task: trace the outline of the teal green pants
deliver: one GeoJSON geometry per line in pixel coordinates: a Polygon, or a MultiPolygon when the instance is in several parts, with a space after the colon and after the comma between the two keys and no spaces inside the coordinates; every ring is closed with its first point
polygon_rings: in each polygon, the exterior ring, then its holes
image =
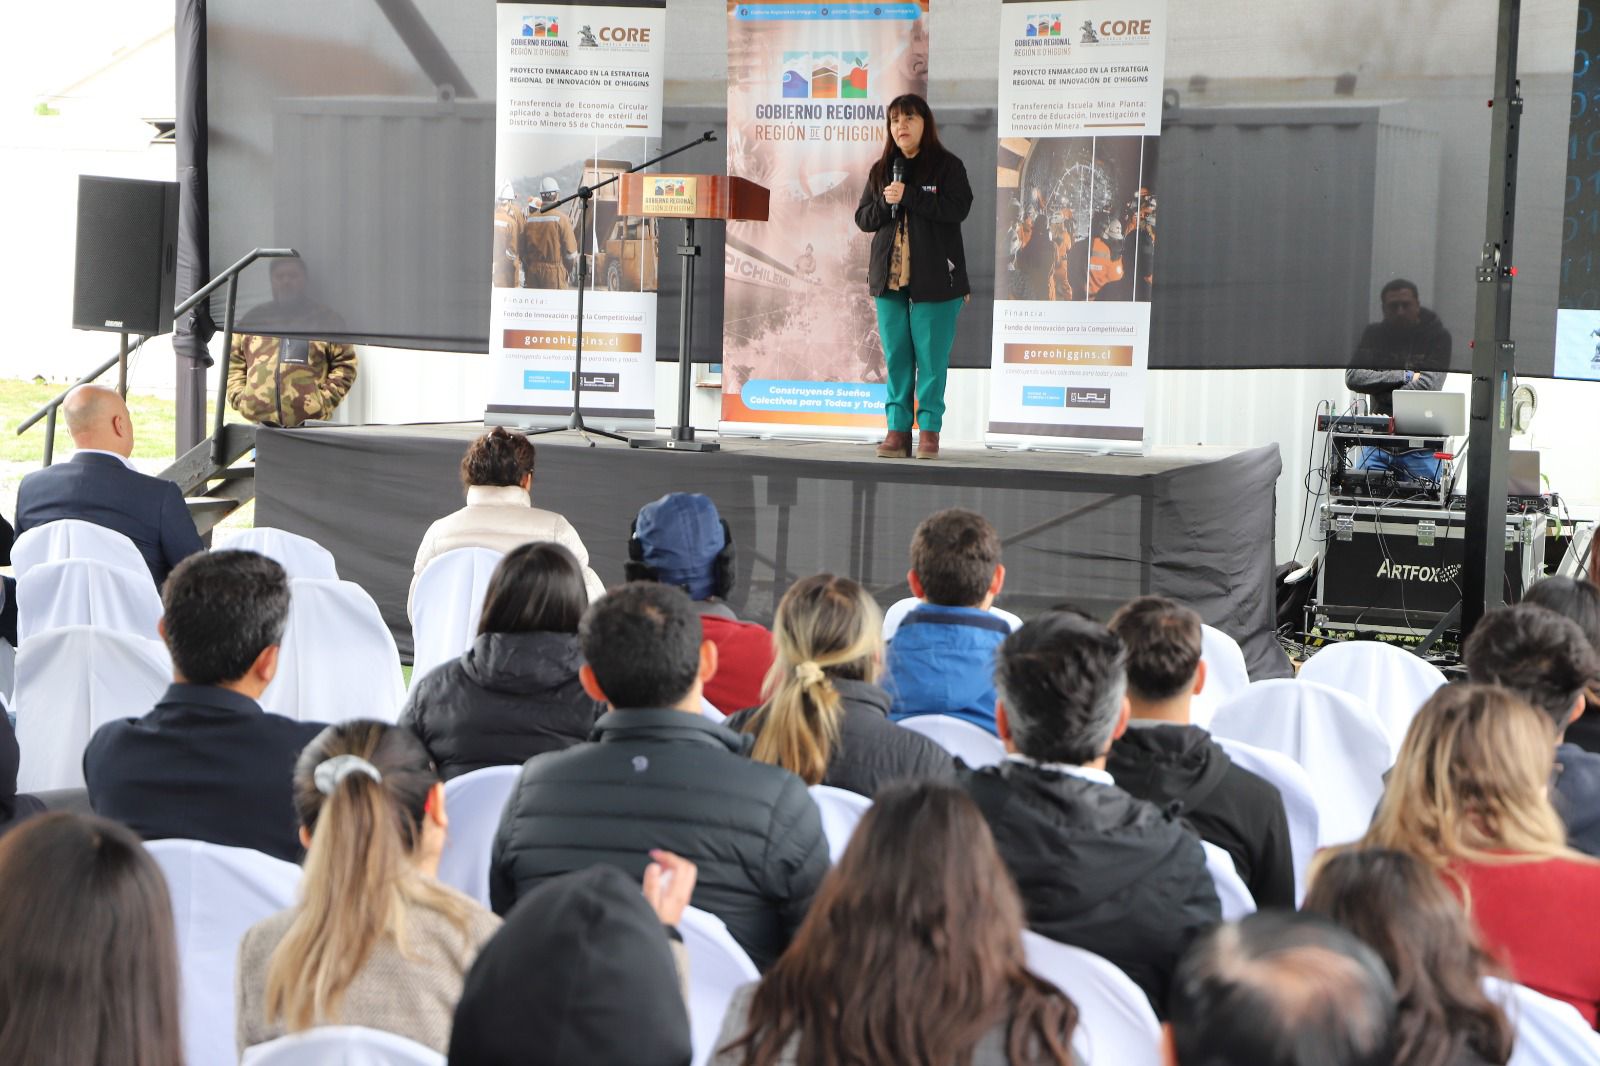
{"type": "Polygon", "coordinates": [[[951,350],[955,336],[957,317],[965,301],[961,298],[935,302],[913,301],[902,291],[889,290],[874,301],[885,360],[887,384],[887,428],[892,431],[910,431],[913,421],[913,396],[915,400],[917,424],[922,431],[940,432],[945,408],[944,394],[951,350]]]}

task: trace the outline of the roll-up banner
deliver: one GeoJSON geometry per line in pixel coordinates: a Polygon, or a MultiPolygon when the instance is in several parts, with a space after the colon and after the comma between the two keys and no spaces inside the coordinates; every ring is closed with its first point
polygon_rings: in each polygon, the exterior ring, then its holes
{"type": "Polygon", "coordinates": [[[858,231],[853,216],[869,170],[884,148],[887,103],[901,94],[927,92],[927,2],[853,3],[731,2],[728,7],[728,173],[768,186],[772,194],[768,222],[729,222],[726,233],[722,432],[867,438],[881,433],[885,424],[885,366],[867,280],[871,235],[858,231]]]}
{"type": "Polygon", "coordinates": [[[1026,0],[1006,0],[1001,4],[996,286],[987,442],[1018,446],[1142,450],[1151,299],[1155,275],[1157,150],[1161,118],[1167,0],[1069,0],[1052,4],[1026,0]]]}
{"type": "MultiPolygon", "coordinates": [[[[485,422],[533,427],[564,424],[571,410],[578,334],[577,299],[580,212],[578,200],[546,211],[543,206],[599,183],[652,155],[659,141],[663,105],[665,0],[590,5],[558,2],[514,3],[497,3],[497,97],[490,347],[493,363],[485,422]]],[[[632,219],[618,215],[618,182],[594,192],[588,216],[589,250],[581,351],[582,410],[587,421],[601,427],[655,428],[655,326],[659,228],[654,220],[632,219]]]]}

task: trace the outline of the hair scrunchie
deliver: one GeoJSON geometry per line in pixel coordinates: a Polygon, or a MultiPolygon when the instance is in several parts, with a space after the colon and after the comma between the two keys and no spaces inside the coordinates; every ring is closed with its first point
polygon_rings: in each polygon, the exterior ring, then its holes
{"type": "Polygon", "coordinates": [[[353,773],[365,774],[378,783],[382,783],[382,774],[372,763],[358,756],[350,754],[343,754],[331,757],[318,764],[313,773],[313,782],[320,793],[331,796],[340,782],[353,773]]]}
{"type": "Polygon", "coordinates": [[[821,667],[813,660],[806,660],[796,665],[794,669],[794,675],[801,685],[808,688],[821,684],[827,680],[826,675],[821,667]]]}

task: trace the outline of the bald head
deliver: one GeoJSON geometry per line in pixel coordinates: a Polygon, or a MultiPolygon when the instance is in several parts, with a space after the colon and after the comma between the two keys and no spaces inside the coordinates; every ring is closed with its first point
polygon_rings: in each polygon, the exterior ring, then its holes
{"type": "Polygon", "coordinates": [[[77,448],[107,451],[127,457],[131,454],[134,439],[130,413],[123,399],[115,390],[101,386],[85,384],[74,388],[63,401],[62,412],[68,430],[77,448]]]}

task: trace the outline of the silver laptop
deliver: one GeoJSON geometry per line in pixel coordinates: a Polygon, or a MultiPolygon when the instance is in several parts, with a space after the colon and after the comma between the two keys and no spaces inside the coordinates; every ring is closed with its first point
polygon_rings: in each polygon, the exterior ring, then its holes
{"type": "Polygon", "coordinates": [[[1538,497],[1544,494],[1542,483],[1540,465],[1540,453],[1536,450],[1512,449],[1509,454],[1510,461],[1507,494],[1511,497],[1538,497]]]}
{"type": "Polygon", "coordinates": [[[1392,394],[1396,434],[1417,437],[1441,437],[1464,436],[1467,431],[1467,394],[1396,389],[1392,394]]]}

